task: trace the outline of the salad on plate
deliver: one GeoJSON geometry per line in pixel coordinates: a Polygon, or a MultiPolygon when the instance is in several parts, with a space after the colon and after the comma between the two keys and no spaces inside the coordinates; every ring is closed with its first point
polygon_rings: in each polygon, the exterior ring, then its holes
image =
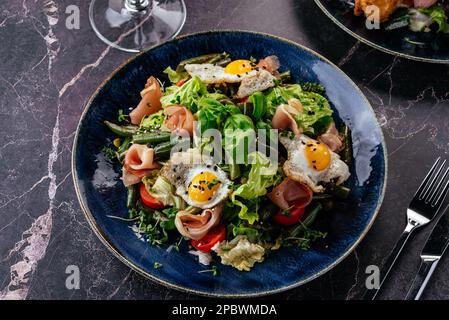
{"type": "Polygon", "coordinates": [[[449,11],[449,7],[446,0],[355,0],[354,7],[354,14],[358,16],[364,15],[370,18],[378,18],[383,24],[384,30],[392,30],[407,27],[412,31],[417,32],[449,33],[449,26],[447,14],[449,11]],[[377,11],[373,10],[375,7],[377,11]]]}
{"type": "Polygon", "coordinates": [[[103,121],[114,135],[114,139],[102,149],[104,153],[121,164],[123,184],[128,188],[127,206],[129,210],[129,217],[125,219],[141,239],[152,245],[166,245],[169,250],[182,250],[182,242],[188,242],[189,253],[198,257],[200,263],[208,265],[215,261],[245,271],[264,261],[268,255],[283,247],[298,247],[307,251],[314,242],[326,237],[326,233],[314,228],[314,222],[319,215],[330,214],[337,203],[346,199],[351,191],[344,184],[350,176],[352,153],[351,133],[346,125],[337,125],[323,86],[317,83],[300,83],[293,81],[289,71],[280,72],[281,64],[276,55],[257,60],[249,56],[234,60],[225,52],[191,58],[178,64],[175,68],[166,67],[164,80],[150,76],[141,92],[141,102],[129,112],[126,108],[119,110],[117,119],[103,121]]]}

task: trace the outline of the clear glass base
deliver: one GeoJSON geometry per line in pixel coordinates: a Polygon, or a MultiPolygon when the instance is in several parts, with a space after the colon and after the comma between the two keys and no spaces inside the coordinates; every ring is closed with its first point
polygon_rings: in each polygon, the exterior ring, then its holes
{"type": "Polygon", "coordinates": [[[186,20],[186,9],[184,0],[155,0],[149,1],[149,6],[143,9],[135,10],[130,10],[126,0],[92,0],[89,9],[89,16],[90,22],[95,32],[100,39],[109,45],[120,50],[128,52],[140,52],[153,46],[175,37],[179,34],[186,20]]]}

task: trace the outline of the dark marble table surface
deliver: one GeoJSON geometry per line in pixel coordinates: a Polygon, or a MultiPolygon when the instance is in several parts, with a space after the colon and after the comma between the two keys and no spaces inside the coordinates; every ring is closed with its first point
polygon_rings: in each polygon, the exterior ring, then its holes
{"type": "MultiPolygon", "coordinates": [[[[0,298],[35,299],[194,299],[198,297],[175,291],[157,285],[128,269],[107,251],[90,229],[76,198],[71,176],[71,148],[77,123],[86,101],[100,82],[129,55],[109,48],[98,39],[90,28],[87,12],[89,0],[2,0],[0,7],[0,298]],[[81,30],[66,30],[66,7],[73,3],[81,8],[81,30]],[[65,285],[67,265],[77,265],[81,273],[81,289],[69,291],[65,285]]],[[[364,290],[367,265],[381,265],[405,226],[405,208],[421,179],[423,169],[428,168],[437,155],[447,155],[449,147],[449,66],[428,64],[399,59],[374,50],[348,36],[321,13],[312,0],[187,0],[188,18],[182,34],[211,29],[245,29],[265,32],[285,37],[310,47],[339,65],[361,88],[371,102],[385,134],[389,158],[388,183],[386,195],[379,217],[364,241],[348,258],[327,274],[299,288],[269,298],[275,299],[360,299],[364,290]]],[[[426,227],[412,239],[382,295],[383,299],[403,299],[418,267],[422,241],[430,230],[426,227]]],[[[449,298],[449,257],[445,257],[424,294],[425,299],[449,298]]]]}

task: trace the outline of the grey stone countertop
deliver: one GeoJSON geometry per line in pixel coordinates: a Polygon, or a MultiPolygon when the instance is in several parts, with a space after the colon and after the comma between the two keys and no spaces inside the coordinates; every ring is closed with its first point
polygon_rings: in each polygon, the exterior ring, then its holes
{"type": "MultiPolygon", "coordinates": [[[[71,177],[71,149],[76,127],[85,104],[97,86],[130,55],[108,47],[96,37],[88,21],[88,0],[2,0],[0,9],[0,298],[35,299],[195,299],[199,297],[162,287],[139,275],[122,264],[102,245],[90,228],[78,204],[71,177]],[[65,25],[66,7],[73,4],[81,8],[81,30],[68,30],[65,25]],[[69,291],[65,285],[67,265],[78,265],[81,273],[81,289],[69,291]]],[[[304,286],[267,298],[272,299],[360,299],[364,293],[367,265],[381,265],[405,226],[405,208],[422,178],[422,173],[438,155],[447,155],[449,147],[449,65],[436,65],[406,60],[382,53],[357,41],[333,24],[311,0],[187,0],[188,19],[182,34],[214,29],[241,29],[259,31],[281,36],[305,45],[329,58],[353,79],[372,103],[386,138],[389,159],[388,182],[385,199],[378,218],[368,235],[352,254],[330,272],[304,286]]],[[[419,253],[430,228],[426,227],[412,239],[382,294],[383,299],[403,299],[419,265],[419,253]]],[[[440,299],[449,297],[449,256],[442,260],[424,295],[424,299],[440,299]]]]}

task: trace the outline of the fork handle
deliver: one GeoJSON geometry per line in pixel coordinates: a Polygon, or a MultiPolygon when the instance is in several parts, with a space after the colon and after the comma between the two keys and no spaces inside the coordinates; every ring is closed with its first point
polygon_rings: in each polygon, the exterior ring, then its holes
{"type": "Polygon", "coordinates": [[[380,282],[379,287],[368,290],[365,294],[363,298],[365,300],[373,300],[375,299],[388,275],[398,258],[401,253],[411,234],[415,228],[418,226],[410,221],[409,220],[407,226],[388,257],[381,270],[380,271],[380,282]]]}

